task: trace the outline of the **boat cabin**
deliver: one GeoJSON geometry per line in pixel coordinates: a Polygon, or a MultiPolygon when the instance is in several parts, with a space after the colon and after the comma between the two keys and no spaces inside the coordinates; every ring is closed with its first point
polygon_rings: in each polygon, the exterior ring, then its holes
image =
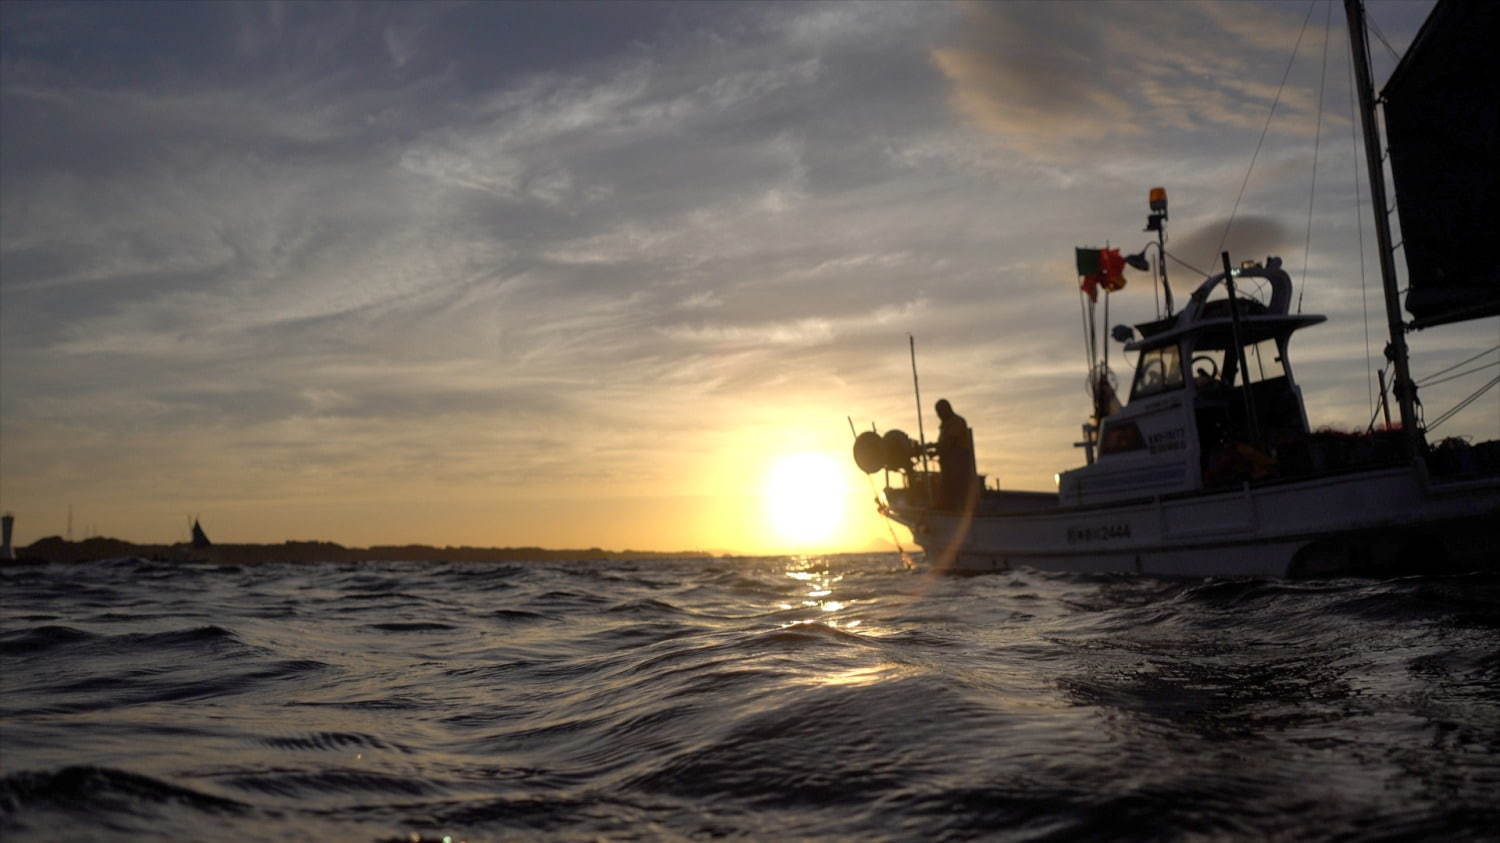
{"type": "Polygon", "coordinates": [[[1296,385],[1287,349],[1293,331],[1325,321],[1325,316],[1289,313],[1293,285],[1279,258],[1270,257],[1265,265],[1249,264],[1233,271],[1237,286],[1270,287],[1270,304],[1238,295],[1237,314],[1231,313],[1229,297],[1209,298],[1227,280],[1222,272],[1204,281],[1177,315],[1135,326],[1139,336],[1126,343],[1125,351],[1139,353],[1127,403],[1099,421],[1096,457],[1087,465],[1059,475],[1059,496],[1061,504],[1090,504],[1166,495],[1232,485],[1269,475],[1275,462],[1272,455],[1279,444],[1306,439],[1308,425],[1300,389],[1296,385]]]}

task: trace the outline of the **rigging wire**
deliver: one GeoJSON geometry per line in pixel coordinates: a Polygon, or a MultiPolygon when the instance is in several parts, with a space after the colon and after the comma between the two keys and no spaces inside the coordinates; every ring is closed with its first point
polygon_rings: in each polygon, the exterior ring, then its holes
{"type": "MultiPolygon", "coordinates": [[[[1162,250],[1166,256],[1181,266],[1194,272],[1207,279],[1210,274],[1190,264],[1171,253],[1162,250]]],[[[1254,293],[1250,297],[1257,300],[1263,299],[1265,292],[1265,283],[1257,278],[1251,277],[1247,280],[1253,281],[1255,285],[1254,293]]]]}
{"type": "Polygon", "coordinates": [[[1293,66],[1309,21],[1316,6],[1316,0],[1312,0],[1309,4],[1307,13],[1272,104],[1265,124],[1259,138],[1238,194],[1222,234],[1216,253],[1222,253],[1237,212],[1238,207],[1243,197],[1260,151],[1270,126],[1287,80],[1293,66]]]}
{"type": "MultiPolygon", "coordinates": [[[[1420,386],[1429,384],[1432,380],[1453,370],[1479,359],[1484,356],[1500,350],[1500,345],[1496,345],[1473,356],[1429,375],[1415,383],[1420,386]]],[[[1496,364],[1500,364],[1499,360],[1496,364]]]]}
{"type": "Polygon", "coordinates": [[[1249,297],[1250,299],[1264,303],[1266,299],[1266,283],[1261,279],[1249,275],[1246,279],[1242,279],[1242,284],[1244,280],[1251,280],[1254,284],[1254,291],[1249,297]]]}
{"type": "Polygon", "coordinates": [[[1426,430],[1430,432],[1454,416],[1491,389],[1500,384],[1500,376],[1497,376],[1446,412],[1437,419],[1426,426],[1426,430]]]}
{"type": "Polygon", "coordinates": [[[1369,28],[1397,61],[1401,60],[1402,56],[1394,49],[1376,24],[1372,17],[1366,14],[1365,19],[1369,28]]]}
{"type": "Polygon", "coordinates": [[[1316,192],[1318,156],[1321,137],[1321,128],[1324,94],[1326,86],[1326,73],[1329,38],[1331,30],[1332,3],[1328,1],[1325,5],[1325,33],[1322,55],[1322,66],[1318,91],[1317,119],[1315,126],[1315,139],[1304,248],[1304,261],[1298,289],[1297,314],[1302,312],[1303,296],[1306,286],[1312,230],[1314,203],[1316,192]]]}
{"type": "Polygon", "coordinates": [[[1437,380],[1428,381],[1423,384],[1425,386],[1434,386],[1464,377],[1496,366],[1500,366],[1500,360],[1486,363],[1453,375],[1437,380]]]}
{"type": "Polygon", "coordinates": [[[1183,267],[1192,271],[1205,278],[1209,277],[1210,273],[1207,273],[1179,258],[1175,255],[1169,252],[1162,250],[1169,258],[1183,267]]]}

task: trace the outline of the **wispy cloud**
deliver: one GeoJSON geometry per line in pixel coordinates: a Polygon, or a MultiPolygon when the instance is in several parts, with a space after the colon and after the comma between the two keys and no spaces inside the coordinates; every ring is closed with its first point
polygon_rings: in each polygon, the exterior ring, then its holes
{"type": "Polygon", "coordinates": [[[1322,17],[1303,34],[1301,22],[1277,8],[1204,2],[1174,4],[1170,9],[1146,3],[1098,3],[1086,5],[1048,3],[966,4],[967,24],[955,43],[934,49],[931,60],[951,82],[951,105],[964,117],[1018,151],[1044,158],[1168,149],[1202,142],[1205,136],[1228,129],[1259,129],[1279,92],[1282,119],[1274,125],[1278,131],[1304,135],[1313,132],[1317,93],[1301,78],[1282,90],[1264,67],[1250,68],[1251,57],[1287,57],[1302,34],[1302,52],[1315,54],[1321,49],[1322,17]]]}

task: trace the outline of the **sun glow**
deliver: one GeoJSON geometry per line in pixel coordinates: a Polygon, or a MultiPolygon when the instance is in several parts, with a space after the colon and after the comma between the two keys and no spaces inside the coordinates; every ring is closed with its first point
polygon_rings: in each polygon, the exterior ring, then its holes
{"type": "Polygon", "coordinates": [[[825,546],[842,536],[847,529],[849,492],[846,474],[831,456],[823,453],[807,452],[781,456],[773,462],[766,473],[762,487],[763,506],[776,539],[802,550],[825,546]]]}

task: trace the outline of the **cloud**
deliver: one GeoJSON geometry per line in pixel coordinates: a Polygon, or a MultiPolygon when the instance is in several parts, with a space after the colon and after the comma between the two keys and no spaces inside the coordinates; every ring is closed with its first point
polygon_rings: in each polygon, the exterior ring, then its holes
{"type": "Polygon", "coordinates": [[[1294,233],[1292,227],[1277,218],[1249,215],[1229,220],[1210,221],[1198,224],[1187,232],[1175,235],[1168,251],[1190,262],[1207,274],[1215,274],[1222,271],[1220,251],[1227,250],[1234,266],[1242,260],[1263,261],[1268,255],[1281,256],[1289,260],[1293,252],[1300,257],[1301,251],[1301,232],[1294,233]]]}
{"type": "MultiPolygon", "coordinates": [[[[1155,151],[1201,141],[1204,133],[1261,128],[1278,91],[1275,62],[1251,62],[1250,56],[1288,56],[1302,25],[1279,10],[1214,3],[1174,4],[1169,8],[1149,4],[1099,3],[1092,4],[1018,3],[964,5],[966,24],[956,43],[933,49],[932,61],[950,82],[950,105],[967,120],[1019,152],[1042,159],[1155,151]]],[[[1317,97],[1304,72],[1280,93],[1276,130],[1293,134],[1310,134],[1317,97]]],[[[1320,25],[1303,34],[1299,55],[1317,54],[1312,42],[1323,31],[1320,25]]]]}

